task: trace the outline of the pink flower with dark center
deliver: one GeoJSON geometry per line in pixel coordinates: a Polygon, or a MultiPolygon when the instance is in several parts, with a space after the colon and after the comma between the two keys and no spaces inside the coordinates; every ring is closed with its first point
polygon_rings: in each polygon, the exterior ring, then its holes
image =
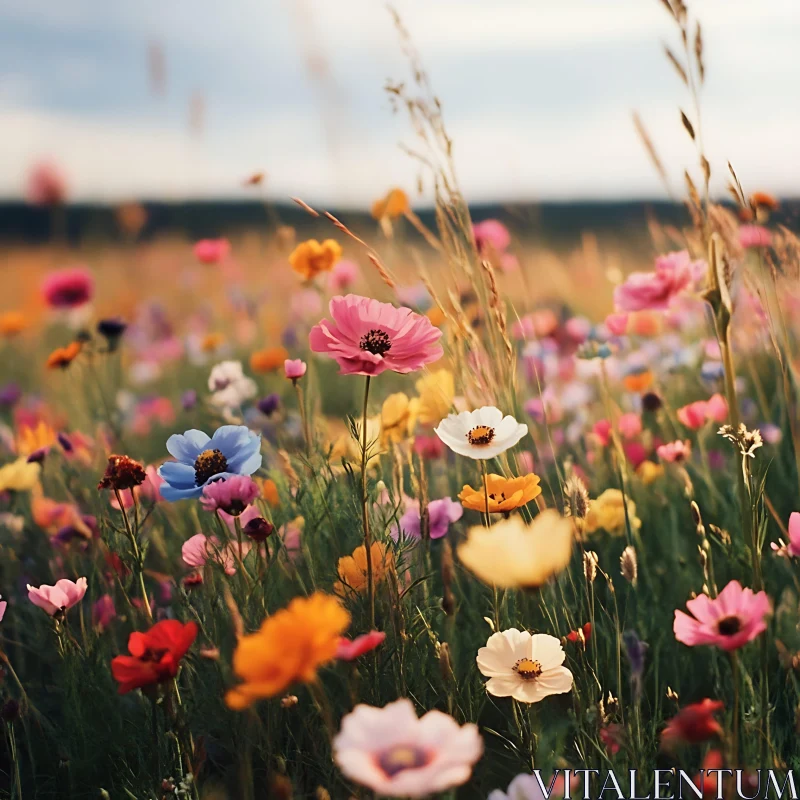
{"type": "Polygon", "coordinates": [[[427,319],[407,308],[400,308],[368,298],[350,294],[331,298],[329,309],[334,321],[323,320],[311,330],[309,340],[312,351],[331,355],[339,365],[341,374],[374,376],[388,370],[404,374],[421,369],[424,365],[437,361],[444,352],[439,342],[442,332],[427,319]]]}
{"type": "Polygon", "coordinates": [[[656,452],[660,460],[669,463],[681,463],[689,459],[691,455],[691,442],[677,440],[676,441],[662,445],[657,448],[656,452]]]}
{"type": "Polygon", "coordinates": [[[377,631],[370,631],[369,633],[361,635],[352,640],[345,637],[340,638],[336,654],[337,660],[351,661],[373,650],[385,641],[387,635],[383,632],[377,631]]]}
{"type": "Polygon", "coordinates": [[[285,375],[286,378],[294,381],[304,376],[307,370],[307,366],[305,362],[300,359],[286,359],[284,363],[285,375]]]}
{"type": "Polygon", "coordinates": [[[689,646],[711,644],[727,651],[738,649],[755,638],[766,629],[765,617],[771,612],[771,603],[765,591],[755,593],[734,580],[729,583],[714,600],[703,594],[686,603],[690,615],[679,610],[675,610],[674,633],[677,640],[689,646]]]}
{"type": "Polygon", "coordinates": [[[40,206],[55,206],[65,201],[67,194],[67,181],[61,169],[55,163],[44,161],[34,165],[28,176],[27,193],[27,198],[30,203],[40,206]]]}
{"type": "Polygon", "coordinates": [[[234,475],[223,480],[211,481],[204,487],[200,503],[206,511],[222,511],[233,516],[239,516],[252,504],[259,495],[258,485],[249,476],[241,475],[234,475]]]}
{"type": "Polygon", "coordinates": [[[217,537],[206,537],[203,533],[199,533],[184,542],[181,549],[182,559],[187,566],[197,569],[203,568],[210,561],[222,567],[227,575],[232,575],[236,572],[234,555],[221,543],[217,537]]]}
{"type": "Polygon", "coordinates": [[[484,256],[489,255],[493,251],[498,254],[502,254],[510,245],[511,241],[511,237],[506,225],[495,219],[488,219],[473,225],[473,235],[475,239],[476,247],[480,255],[484,256]]]}
{"type": "Polygon", "coordinates": [[[198,261],[204,264],[218,264],[224,261],[228,256],[231,249],[230,242],[224,238],[216,239],[204,239],[200,240],[194,245],[193,252],[198,261]]]}
{"type": "Polygon", "coordinates": [[[72,309],[80,307],[90,301],[94,292],[94,280],[90,271],[83,267],[73,267],[54,271],[45,276],[41,285],[41,292],[44,300],[52,309],[72,309]]]}
{"type": "Polygon", "coordinates": [[[67,579],[61,579],[53,586],[43,584],[37,588],[27,584],[28,597],[33,604],[43,609],[51,616],[65,612],[79,602],[84,596],[87,590],[87,580],[84,576],[74,582],[67,579]]]}
{"type": "Polygon", "coordinates": [[[739,229],[739,242],[742,247],[746,249],[771,247],[772,243],[772,233],[767,229],[758,225],[742,225],[739,229]]]}
{"type": "Polygon", "coordinates": [[[697,262],[692,262],[687,251],[679,251],[657,258],[655,271],[647,273],[632,273],[614,292],[614,301],[616,312],[630,312],[648,310],[667,310],[674,299],[692,283],[695,272],[698,271],[697,262]]]}

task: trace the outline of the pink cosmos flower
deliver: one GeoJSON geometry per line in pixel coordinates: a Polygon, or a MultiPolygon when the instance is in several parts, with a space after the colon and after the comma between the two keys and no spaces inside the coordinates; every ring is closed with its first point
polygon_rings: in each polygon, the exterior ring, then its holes
{"type": "Polygon", "coordinates": [[[61,579],[53,586],[43,584],[37,588],[27,584],[28,597],[33,604],[43,609],[51,616],[65,612],[79,602],[84,596],[87,590],[87,580],[84,576],[74,582],[67,579],[61,579]]]}
{"type": "Polygon", "coordinates": [[[691,284],[696,270],[696,262],[692,262],[687,251],[669,253],[656,259],[656,268],[654,272],[646,273],[631,273],[625,282],[616,288],[614,294],[614,304],[617,311],[629,312],[647,310],[666,310],[674,299],[691,284]]]}
{"type": "Polygon", "coordinates": [[[92,620],[94,625],[102,629],[107,628],[110,623],[116,616],[116,612],[113,598],[108,594],[103,594],[94,604],[92,608],[92,620]]]}
{"type": "MultiPolygon", "coordinates": [[[[431,539],[443,538],[448,532],[450,524],[459,520],[463,514],[463,506],[447,497],[429,502],[427,506],[429,533],[431,539]]],[[[415,500],[409,500],[406,505],[406,510],[400,519],[398,524],[393,526],[389,533],[395,542],[399,540],[401,530],[407,540],[419,540],[422,536],[422,528],[419,501],[415,500]]]]}
{"type": "Polygon", "coordinates": [[[790,516],[788,527],[788,533],[790,541],[788,545],[781,540],[779,545],[774,542],[770,544],[772,549],[778,555],[783,556],[796,557],[800,556],[800,512],[793,512],[790,516]]]}
{"type": "Polygon", "coordinates": [[[721,394],[716,393],[708,399],[706,411],[707,417],[711,420],[717,423],[722,423],[727,420],[729,411],[727,401],[721,394]]]}
{"type": "Polygon", "coordinates": [[[355,262],[347,260],[340,260],[333,268],[329,277],[329,287],[331,291],[339,293],[348,289],[359,278],[359,270],[358,266],[355,262]]]}
{"type": "Polygon", "coordinates": [[[604,447],[608,446],[611,440],[611,434],[612,426],[609,420],[603,419],[595,423],[592,428],[592,434],[595,436],[597,441],[604,447]]]}
{"type": "Polygon", "coordinates": [[[91,300],[94,292],[94,280],[90,271],[84,267],[73,267],[53,271],[47,274],[43,280],[41,286],[42,297],[48,306],[55,309],[72,309],[80,307],[91,300]]]}
{"type": "Polygon", "coordinates": [[[302,377],[306,374],[307,366],[305,362],[300,359],[286,359],[284,363],[285,373],[285,377],[294,381],[302,377]]]}
{"type": "Polygon", "coordinates": [[[441,458],[444,454],[445,450],[444,445],[437,436],[417,435],[414,440],[414,452],[423,459],[432,459],[441,458]]]}
{"type": "Polygon", "coordinates": [[[187,566],[197,569],[202,568],[210,561],[221,566],[227,575],[232,575],[236,572],[234,556],[229,550],[222,545],[217,537],[206,537],[203,533],[198,533],[184,542],[181,549],[182,559],[187,566]]]}
{"type": "Polygon", "coordinates": [[[730,651],[737,649],[755,638],[766,629],[765,617],[771,612],[771,603],[765,591],[754,593],[749,589],[743,589],[740,583],[734,580],[729,583],[714,600],[703,593],[686,604],[691,616],[679,610],[675,610],[674,633],[677,640],[689,646],[708,644],[730,651]]]}
{"type": "Polygon", "coordinates": [[[675,440],[677,441],[661,445],[657,448],[656,452],[660,460],[669,463],[680,463],[689,459],[691,455],[691,443],[688,441],[675,440]]]}
{"type": "Polygon", "coordinates": [[[510,246],[511,240],[510,234],[506,226],[496,219],[488,219],[473,225],[473,235],[475,239],[476,247],[480,255],[485,256],[490,254],[492,250],[497,254],[501,254],[510,246]]]}
{"type": "Polygon", "coordinates": [[[334,321],[324,320],[312,328],[309,338],[312,351],[328,354],[338,362],[341,374],[374,376],[388,370],[400,373],[409,373],[440,359],[444,351],[439,343],[442,333],[426,318],[407,308],[397,308],[393,305],[353,294],[331,298],[329,309],[334,321]]]}
{"type": "Polygon", "coordinates": [[[3,619],[6,611],[7,606],[7,602],[2,600],[0,595],[0,623],[3,619]]]}
{"type": "Polygon", "coordinates": [[[612,335],[617,336],[622,336],[626,334],[628,327],[629,318],[627,313],[612,313],[605,318],[605,326],[612,335]]]}
{"type": "Polygon", "coordinates": [[[758,225],[742,225],[739,229],[739,242],[742,247],[746,249],[766,247],[770,247],[772,243],[772,233],[767,229],[758,225]]]}
{"type": "Polygon", "coordinates": [[[66,198],[68,192],[66,179],[60,168],[54,163],[47,161],[43,161],[34,165],[29,173],[26,193],[28,201],[32,204],[40,206],[53,206],[62,203],[66,198]]]}
{"type": "Polygon", "coordinates": [[[219,238],[217,239],[204,239],[200,240],[194,245],[193,252],[198,261],[204,264],[218,264],[222,262],[228,257],[231,248],[230,243],[226,238],[219,238]]]}
{"type": "Polygon", "coordinates": [[[621,435],[627,439],[632,439],[639,435],[642,431],[642,422],[640,416],[632,411],[621,415],[618,421],[618,429],[621,435]]]}
{"type": "MultiPolygon", "coordinates": [[[[160,493],[160,487],[164,483],[164,479],[159,476],[156,467],[152,465],[148,465],[145,469],[146,475],[145,481],[136,488],[136,496],[139,501],[143,501],[155,503],[163,500],[160,493]]],[[[129,509],[133,507],[134,501],[131,490],[124,490],[120,492],[125,510],[129,509]]],[[[112,492],[110,502],[112,508],[119,510],[120,507],[115,495],[112,492]]]]}
{"type": "Polygon", "coordinates": [[[206,511],[222,511],[233,516],[239,516],[246,508],[252,504],[259,495],[259,488],[249,475],[233,475],[226,479],[209,482],[203,489],[202,496],[200,500],[201,504],[206,511]]]}
{"type": "Polygon", "coordinates": [[[694,402],[682,407],[677,410],[677,417],[682,424],[691,430],[697,430],[705,425],[707,418],[707,402],[702,400],[694,402]]]}
{"type": "Polygon", "coordinates": [[[370,631],[369,633],[361,635],[352,640],[345,637],[340,638],[335,656],[338,660],[351,661],[373,650],[385,641],[387,635],[383,632],[377,631],[370,631]]]}
{"type": "Polygon", "coordinates": [[[334,739],[334,759],[345,776],[381,795],[396,797],[425,797],[465,783],[470,777],[473,766],[482,755],[483,743],[476,724],[460,725],[449,715],[434,709],[418,719],[411,700],[401,699],[381,708],[359,704],[343,718],[340,731],[334,739]]]}

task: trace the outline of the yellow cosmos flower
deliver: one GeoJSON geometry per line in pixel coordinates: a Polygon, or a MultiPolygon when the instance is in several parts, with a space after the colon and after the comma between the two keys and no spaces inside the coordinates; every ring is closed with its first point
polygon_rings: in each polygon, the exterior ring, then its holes
{"type": "Polygon", "coordinates": [[[30,426],[23,426],[20,430],[17,436],[17,451],[19,455],[28,456],[38,450],[48,448],[54,445],[57,439],[55,430],[41,419],[35,428],[30,426]]]}
{"type": "Polygon", "coordinates": [[[411,435],[416,422],[416,413],[417,403],[411,400],[403,393],[395,393],[386,398],[382,407],[380,420],[381,424],[381,445],[385,448],[390,443],[400,443],[411,435]]]}
{"type": "MultiPolygon", "coordinates": [[[[363,593],[367,591],[368,582],[367,555],[365,546],[361,545],[354,550],[351,556],[346,556],[339,559],[337,565],[337,570],[340,580],[334,584],[334,590],[337,595],[344,596],[349,592],[363,593]]],[[[371,548],[373,581],[376,586],[385,580],[388,572],[394,568],[394,557],[392,551],[384,544],[377,542],[373,542],[371,548]]]]}
{"type": "Polygon", "coordinates": [[[540,479],[536,474],[531,473],[525,476],[508,479],[496,474],[489,474],[477,490],[468,485],[464,486],[462,491],[458,496],[465,508],[476,511],[486,512],[486,495],[488,491],[490,513],[506,513],[529,503],[542,493],[540,485],[540,479]]]}
{"type": "Polygon", "coordinates": [[[458,553],[461,562],[483,582],[502,588],[534,588],[540,586],[567,567],[571,557],[573,538],[573,524],[554,510],[548,509],[537,516],[530,525],[517,516],[502,520],[489,527],[477,526],[470,529],[466,541],[459,546],[458,553]]]}
{"type": "Polygon", "coordinates": [[[327,239],[321,243],[313,238],[299,244],[289,256],[289,262],[293,270],[307,280],[311,280],[320,273],[330,271],[342,256],[342,248],[335,240],[327,239]]]}
{"type": "Polygon", "coordinates": [[[423,425],[429,426],[437,424],[449,414],[452,408],[455,395],[454,375],[445,369],[439,369],[423,376],[416,383],[416,387],[419,397],[417,410],[419,422],[423,425]]]}
{"type": "Polygon", "coordinates": [[[0,491],[31,491],[38,483],[41,468],[38,463],[29,463],[24,455],[15,461],[0,467],[0,491]]]}
{"type": "Polygon", "coordinates": [[[337,598],[319,591],[307,598],[296,598],[285,608],[265,619],[259,631],[240,638],[233,656],[233,671],[242,682],[228,692],[225,699],[230,708],[240,710],[248,707],[260,699],[273,697],[283,692],[294,683],[314,681],[319,668],[334,659],[340,637],[349,626],[350,616],[337,598]]]}
{"type": "MultiPolygon", "coordinates": [[[[591,501],[584,528],[586,533],[593,533],[603,528],[609,533],[616,536],[622,535],[625,531],[625,509],[623,499],[623,493],[618,489],[613,488],[605,490],[597,499],[591,501]]],[[[627,506],[631,528],[637,531],[641,526],[641,522],[636,515],[636,504],[628,497],[627,506]]]]}
{"type": "Polygon", "coordinates": [[[386,218],[396,218],[406,213],[410,208],[409,198],[405,192],[399,188],[393,188],[382,198],[374,202],[371,209],[371,213],[374,219],[379,220],[386,218]]]}
{"type": "Polygon", "coordinates": [[[664,473],[664,469],[663,465],[655,463],[649,460],[644,460],[639,466],[636,471],[638,477],[642,480],[645,485],[650,485],[660,478],[664,473]]]}

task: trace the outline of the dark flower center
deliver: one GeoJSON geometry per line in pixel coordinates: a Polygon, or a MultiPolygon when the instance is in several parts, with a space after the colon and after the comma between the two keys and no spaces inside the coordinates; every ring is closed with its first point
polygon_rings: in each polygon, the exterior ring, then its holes
{"type": "Polygon", "coordinates": [[[391,349],[391,341],[389,335],[384,331],[380,329],[371,329],[360,339],[360,349],[365,350],[373,354],[382,356],[391,349]]]}
{"type": "Polygon", "coordinates": [[[398,745],[378,755],[377,762],[379,767],[390,778],[407,769],[413,769],[425,766],[430,760],[429,754],[424,750],[413,745],[398,745]]]}
{"type": "Polygon", "coordinates": [[[718,631],[721,635],[728,636],[732,636],[738,633],[741,629],[741,620],[736,616],[729,616],[719,620],[718,625],[718,631]]]}
{"type": "Polygon", "coordinates": [[[524,680],[533,680],[539,677],[543,671],[541,663],[527,658],[524,658],[517,661],[513,667],[513,670],[524,680]]]}
{"type": "Polygon", "coordinates": [[[212,450],[205,450],[195,459],[194,467],[196,475],[195,480],[196,485],[200,486],[204,484],[213,476],[226,472],[228,467],[228,462],[224,455],[217,449],[212,450]]]}
{"type": "Polygon", "coordinates": [[[495,429],[487,426],[477,426],[469,431],[467,434],[467,439],[470,445],[477,446],[481,446],[490,444],[494,438],[495,434],[495,429]]]}

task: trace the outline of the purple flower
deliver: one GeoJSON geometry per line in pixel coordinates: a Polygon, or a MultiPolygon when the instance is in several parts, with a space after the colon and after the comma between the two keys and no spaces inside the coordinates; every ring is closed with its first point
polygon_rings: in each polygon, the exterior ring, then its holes
{"type": "Polygon", "coordinates": [[[235,475],[223,480],[211,481],[205,485],[200,502],[206,511],[220,510],[237,517],[259,496],[259,487],[249,476],[235,475]]]}
{"type": "MultiPolygon", "coordinates": [[[[463,509],[460,503],[455,502],[448,497],[428,503],[428,511],[430,539],[438,539],[444,537],[448,532],[450,524],[460,519],[463,513],[463,509]]],[[[394,526],[390,532],[391,537],[396,541],[400,539],[400,530],[407,539],[420,539],[422,535],[419,502],[414,499],[407,503],[406,511],[400,519],[399,524],[394,526]]]]}
{"type": "Polygon", "coordinates": [[[197,392],[191,389],[184,392],[181,398],[181,402],[182,408],[186,411],[193,409],[197,402],[197,392]]]}
{"type": "Polygon", "coordinates": [[[19,386],[15,382],[11,382],[0,387],[0,406],[10,407],[16,404],[19,400],[21,398],[22,392],[19,386]]]}
{"type": "Polygon", "coordinates": [[[280,398],[278,394],[273,393],[260,400],[257,405],[258,409],[265,415],[269,417],[280,407],[280,398]]]}

